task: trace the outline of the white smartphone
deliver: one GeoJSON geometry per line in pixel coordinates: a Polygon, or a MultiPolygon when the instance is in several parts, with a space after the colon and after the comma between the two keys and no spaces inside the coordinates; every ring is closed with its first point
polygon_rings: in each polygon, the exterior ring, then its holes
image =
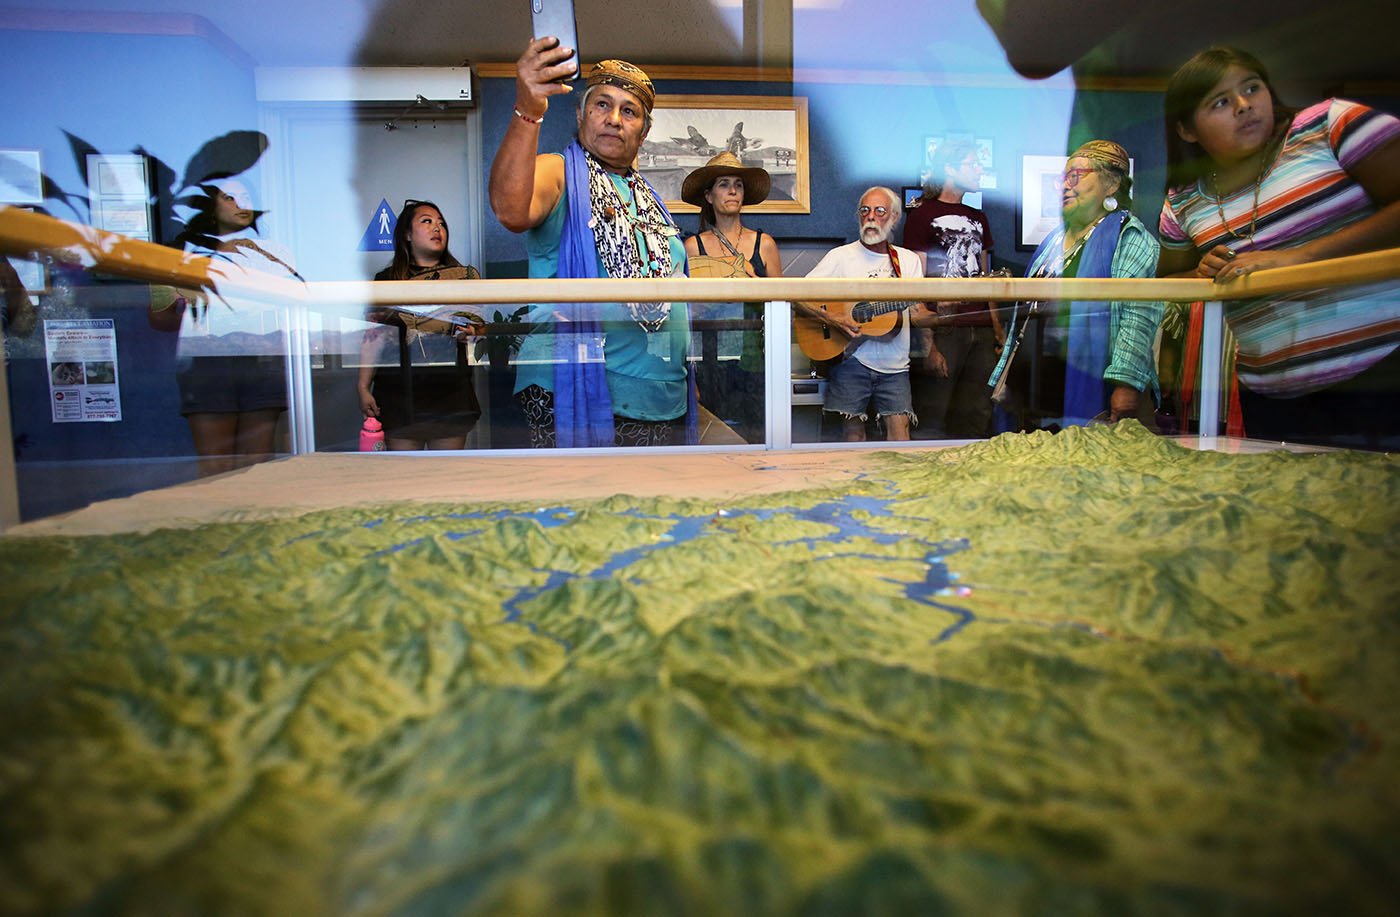
{"type": "Polygon", "coordinates": [[[537,39],[549,36],[558,37],[560,47],[568,47],[574,49],[575,73],[570,77],[564,78],[561,83],[581,76],[581,56],[579,52],[574,5],[573,0],[530,0],[533,24],[533,36],[537,39]]]}

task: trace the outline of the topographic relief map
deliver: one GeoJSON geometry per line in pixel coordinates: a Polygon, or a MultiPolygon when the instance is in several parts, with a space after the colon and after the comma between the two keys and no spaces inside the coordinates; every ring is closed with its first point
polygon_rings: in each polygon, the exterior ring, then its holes
{"type": "Polygon", "coordinates": [[[316,914],[1393,913],[1400,872],[1400,460],[1370,453],[1233,455],[1193,452],[1122,426],[995,439],[960,449],[876,454],[855,484],[729,501],[616,497],[588,502],[392,504],[126,536],[0,538],[0,901],[12,912],[316,914]]]}

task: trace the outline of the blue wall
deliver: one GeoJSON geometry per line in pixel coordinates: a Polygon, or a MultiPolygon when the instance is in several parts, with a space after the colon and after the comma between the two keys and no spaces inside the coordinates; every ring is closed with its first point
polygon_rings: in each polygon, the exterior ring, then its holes
{"type": "MultiPolygon", "coordinates": [[[[857,196],[867,187],[880,183],[896,188],[918,184],[926,136],[956,132],[994,138],[998,188],[983,192],[983,205],[991,222],[999,261],[1022,268],[1030,255],[1016,248],[1021,155],[1065,153],[1091,130],[1126,145],[1134,155],[1137,178],[1136,212],[1151,226],[1161,205],[1165,155],[1160,118],[1160,94],[1140,92],[1077,93],[1068,75],[1051,82],[1026,81],[1008,88],[951,88],[942,86],[811,83],[793,85],[697,81],[666,82],[657,88],[666,94],[755,95],[806,95],[809,107],[809,163],[812,211],[807,215],[761,214],[747,220],[780,239],[853,239],[857,196]]],[[[481,80],[485,148],[489,157],[499,145],[514,105],[514,82],[506,79],[481,80]]],[[[488,218],[485,245],[487,267],[492,276],[514,276],[524,272],[522,241],[488,218]]],[[[541,152],[560,150],[573,138],[572,98],[556,102],[541,132],[541,152]]],[[[683,215],[681,226],[693,231],[697,218],[683,215]]]]}
{"type": "MultiPolygon", "coordinates": [[[[232,130],[257,129],[252,67],[197,35],[130,35],[0,30],[0,55],[11,75],[26,74],[24,89],[6,92],[6,115],[0,147],[40,150],[43,172],[67,193],[86,194],[84,178],[64,130],[104,153],[126,153],[140,147],[169,166],[180,179],[190,158],[209,140],[232,130]]],[[[174,382],[175,335],[151,330],[146,322],[147,287],[123,281],[97,278],[78,270],[57,270],[40,305],[41,319],[114,318],[116,326],[123,421],[116,423],[52,423],[41,328],[29,338],[6,341],[12,418],[20,465],[22,514],[27,518],[122,493],[112,480],[124,473],[119,466],[64,477],[61,495],[25,487],[26,463],[73,462],[188,456],[194,451],[174,382]]],[[[87,223],[88,213],[50,199],[47,208],[56,217],[87,223]]],[[[173,463],[169,473],[179,480],[189,476],[189,463],[173,463]]],[[[171,482],[158,475],[145,487],[171,482]]]]}

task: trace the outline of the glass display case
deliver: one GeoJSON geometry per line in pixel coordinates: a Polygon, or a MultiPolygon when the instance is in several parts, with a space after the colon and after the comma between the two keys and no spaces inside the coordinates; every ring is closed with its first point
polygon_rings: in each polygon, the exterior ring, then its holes
{"type": "Polygon", "coordinates": [[[0,902],[21,913],[1076,913],[1390,913],[1398,888],[1400,466],[1393,457],[1400,332],[1398,6],[1373,0],[1111,4],[1090,0],[659,0],[643,6],[579,2],[575,22],[586,79],[519,81],[531,28],[522,3],[23,0],[0,11],[6,106],[0,137],[0,434],[0,902]],[[1226,68],[1184,120],[1168,121],[1182,62],[1223,40],[1255,54],[1272,75],[1226,68]],[[1323,448],[1274,435],[1294,413],[1344,431],[1323,448]],[[1300,166],[1281,150],[1308,150],[1307,201],[1275,192],[1300,166]],[[1233,111],[1246,156],[1228,157],[1218,112],[1233,111]],[[1179,183],[1179,141],[1199,146],[1194,180],[1179,183]],[[628,162],[606,158],[607,138],[637,140],[628,162]],[[1276,258],[1294,229],[1316,247],[1276,258]]]}
{"type": "MultiPolygon", "coordinates": [[[[530,428],[516,392],[522,366],[537,365],[528,302],[463,295],[411,306],[419,312],[474,310],[443,336],[408,314],[377,311],[373,295],[321,289],[367,280],[389,267],[400,202],[429,199],[450,229],[450,251],[490,281],[528,274],[523,239],[497,223],[488,201],[487,174],[514,115],[515,59],[529,36],[502,11],[466,30],[439,23],[410,56],[386,39],[413,17],[395,2],[336,12],[336,39],[323,34],[318,14],[268,5],[234,13],[178,3],[111,3],[95,14],[77,0],[6,12],[0,38],[19,71],[37,74],[30,91],[11,95],[0,194],[7,206],[106,234],[79,242],[7,226],[9,314],[6,340],[8,421],[14,446],[10,520],[35,518],[283,454],[356,448],[368,401],[377,386],[398,423],[426,423],[427,437],[388,437],[389,445],[496,451],[530,447],[530,428]],[[101,250],[115,237],[164,247],[189,258],[212,253],[216,269],[263,270],[305,291],[251,312],[209,282],[193,298],[101,250]],[[229,403],[207,399],[228,380],[197,388],[192,364],[227,362],[269,389],[240,426],[228,424],[229,403]],[[249,223],[209,234],[216,196],[231,197],[249,223]]],[[[671,4],[657,15],[666,25],[610,37],[583,26],[584,65],[612,56],[645,64],[657,88],[654,122],[637,162],[684,235],[699,229],[695,207],[679,199],[681,180],[724,149],[772,179],[768,199],[745,210],[744,220],[776,241],[785,277],[802,277],[857,232],[855,205],[865,187],[888,186],[911,208],[938,183],[939,152],[966,147],[976,168],[962,203],[986,215],[984,270],[1024,275],[1034,247],[1056,222],[1062,158],[1085,138],[1110,137],[1130,152],[1136,216],[1154,230],[1163,198],[1165,160],[1159,104],[1166,75],[1204,39],[1173,29],[1171,42],[1149,41],[1151,15],[1085,33],[1083,42],[1033,41],[1015,4],[943,9],[938,28],[894,36],[874,27],[912,14],[893,2],[856,15],[849,4],[671,4]],[[673,27],[690,37],[683,49],[663,38],[673,27]]],[[[689,301],[685,374],[697,392],[697,422],[668,442],[739,448],[836,443],[850,432],[819,407],[827,384],[786,326],[762,329],[761,302],[795,300],[742,289],[747,301],[689,301]],[[792,341],[791,357],[764,352],[773,334],[792,341]],[[765,375],[785,365],[779,385],[765,375]]],[[[1250,35],[1298,100],[1340,90],[1384,109],[1393,98],[1393,64],[1363,33],[1301,55],[1288,38],[1258,30],[1250,35]]],[[[1169,320],[1160,369],[1169,383],[1151,415],[1179,433],[1229,419],[1231,363],[1220,359],[1224,395],[1179,364],[1215,332],[1187,311],[1169,320]]],[[[951,385],[928,367],[922,329],[911,335],[911,437],[943,442],[1053,424],[1062,411],[1036,403],[961,427],[942,423],[951,385]]],[[[539,151],[563,150],[574,134],[573,93],[557,98],[540,130],[539,151]]],[[[891,233],[899,244],[916,223],[911,210],[891,233]]],[[[872,423],[866,441],[885,435],[872,423]]]]}

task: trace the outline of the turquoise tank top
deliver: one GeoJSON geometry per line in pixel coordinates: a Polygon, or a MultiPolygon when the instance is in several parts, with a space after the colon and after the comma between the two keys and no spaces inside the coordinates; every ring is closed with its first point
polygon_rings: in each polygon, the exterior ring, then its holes
{"type": "MultiPolygon", "coordinates": [[[[670,420],[684,415],[687,405],[687,376],[685,359],[690,335],[688,305],[674,302],[669,317],[657,332],[646,332],[619,303],[600,303],[598,315],[605,337],[604,354],[605,372],[614,415],[648,421],[670,420]]],[[[568,196],[563,194],[543,224],[524,233],[530,278],[558,278],[558,254],[568,196]]],[[[547,331],[535,331],[526,337],[516,358],[516,393],[533,384],[547,390],[553,390],[554,337],[547,331]]],[[[531,304],[526,321],[541,322],[552,320],[553,304],[531,304]]],[[[685,265],[684,245],[678,234],[669,240],[673,265],[685,265]]],[[[625,201],[630,193],[622,176],[610,175],[625,201]]],[[[598,264],[599,276],[607,276],[600,257],[598,264]]],[[[629,209],[635,214],[635,203],[629,203],[629,209]]]]}

